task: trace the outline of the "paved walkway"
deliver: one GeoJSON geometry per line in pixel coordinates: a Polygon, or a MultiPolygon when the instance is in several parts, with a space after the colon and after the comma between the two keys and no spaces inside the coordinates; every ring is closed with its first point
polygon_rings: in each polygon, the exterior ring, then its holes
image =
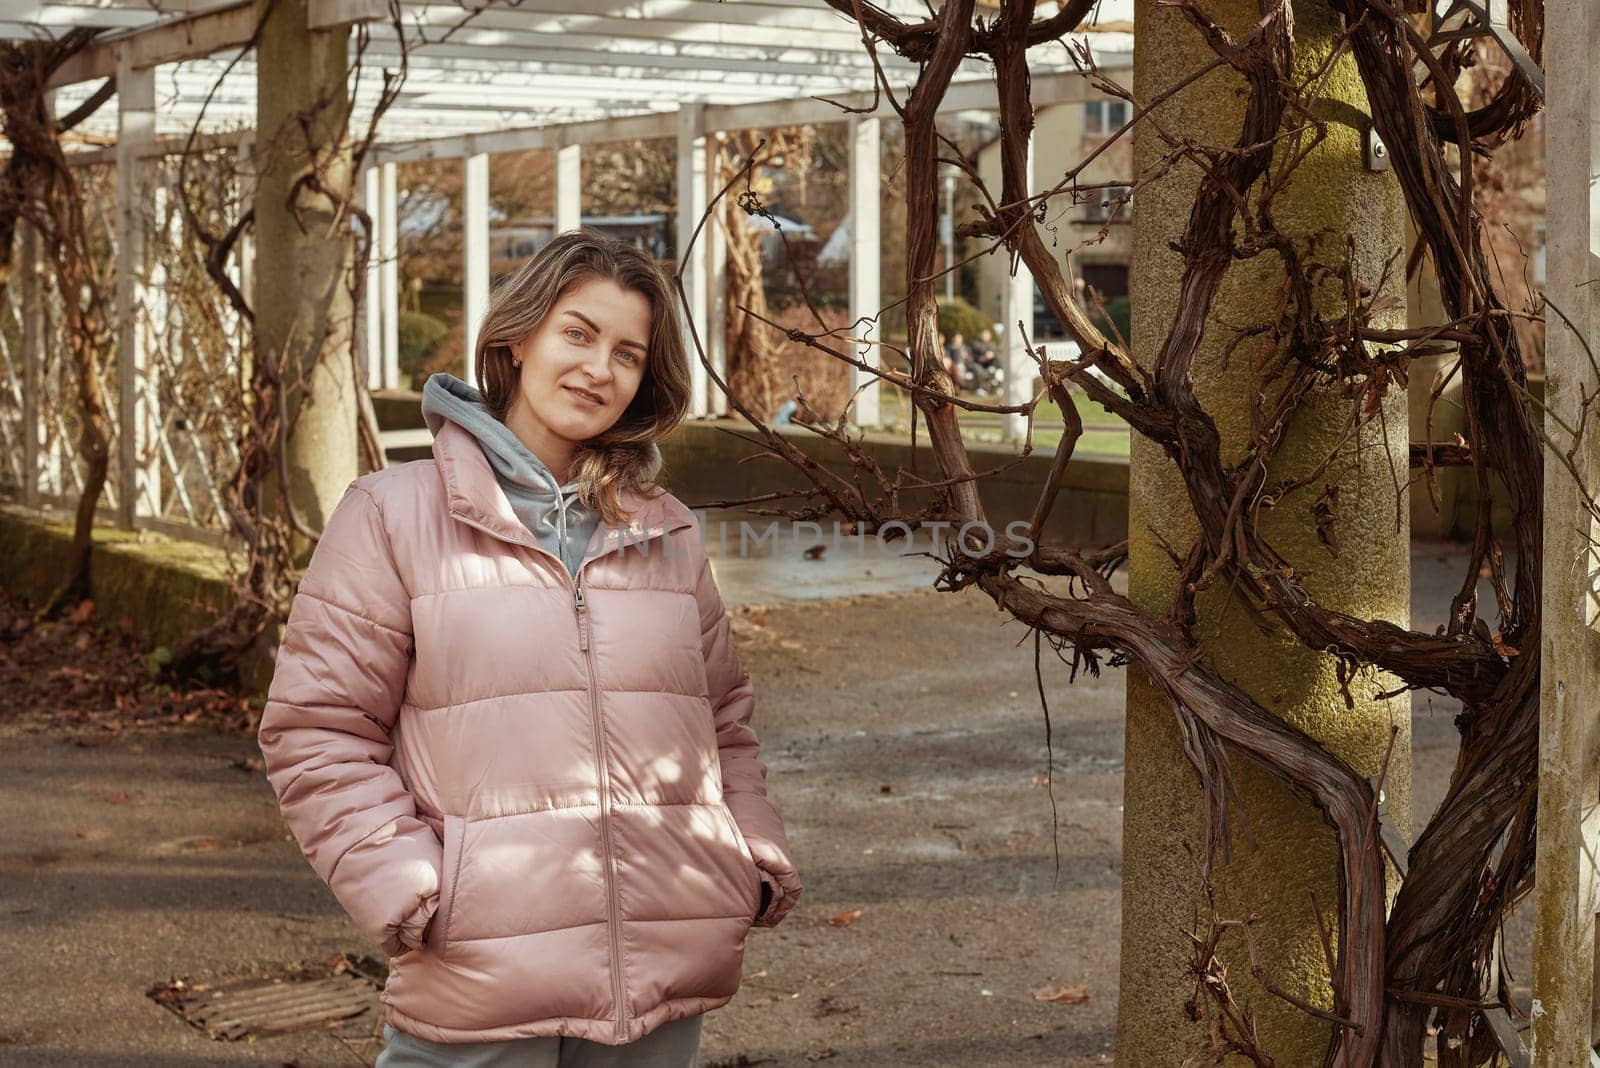
{"type": "MultiPolygon", "coordinates": [[[[787,816],[808,891],[784,926],[752,933],[743,988],[733,1004],[707,1017],[705,1068],[751,1065],[1086,1066],[1108,1063],[1116,1008],[1123,680],[1115,670],[1067,688],[1065,671],[1052,671],[1059,875],[1052,846],[1043,726],[1032,687],[1031,643],[979,596],[926,593],[927,560],[833,553],[806,561],[786,542],[763,560],[729,553],[717,568],[758,693],[758,721],[774,794],[787,816]],[[1084,985],[1084,1004],[1037,1000],[1035,992],[1084,985]]],[[[370,1019],[333,1034],[308,1033],[233,1044],[211,1042],[147,1000],[145,990],[176,975],[211,981],[269,973],[288,962],[370,951],[286,837],[248,737],[199,730],[115,737],[93,748],[74,744],[75,733],[0,725],[0,819],[8,829],[0,848],[0,1064],[173,1066],[255,1063],[331,1066],[369,1062],[378,1049],[370,1019]]],[[[1453,752],[1452,708],[1419,698],[1415,726],[1419,810],[1436,804],[1453,752]]],[[[1414,554],[1416,599],[1431,619],[1450,594],[1460,550],[1422,546],[1414,554]]]]}

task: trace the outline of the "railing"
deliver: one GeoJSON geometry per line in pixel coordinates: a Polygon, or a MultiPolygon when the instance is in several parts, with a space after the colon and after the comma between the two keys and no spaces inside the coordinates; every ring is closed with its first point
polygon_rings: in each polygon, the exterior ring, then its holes
{"type": "MultiPolygon", "coordinates": [[[[249,327],[207,272],[204,247],[194,235],[184,197],[195,220],[214,234],[226,231],[245,197],[245,157],[236,145],[212,142],[186,158],[173,154],[147,156],[137,164],[137,188],[119,191],[117,167],[98,154],[74,164],[93,256],[93,282],[112,311],[115,345],[97,354],[96,371],[105,400],[111,460],[101,506],[107,521],[124,527],[149,528],[214,544],[227,532],[226,487],[237,468],[249,366],[249,327]],[[131,416],[133,441],[125,440],[131,416]]],[[[76,508],[87,473],[79,442],[79,393],[55,273],[44,261],[38,235],[23,226],[13,276],[0,301],[0,497],[37,508],[76,508]]],[[[233,283],[247,291],[248,249],[238,248],[229,259],[233,283]]]]}

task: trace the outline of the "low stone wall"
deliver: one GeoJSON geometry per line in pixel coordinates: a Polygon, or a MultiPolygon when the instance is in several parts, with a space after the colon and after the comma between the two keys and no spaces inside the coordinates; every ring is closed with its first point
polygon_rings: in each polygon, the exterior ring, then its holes
{"type": "MultiPolygon", "coordinates": [[[[691,507],[802,488],[810,483],[786,461],[763,455],[763,449],[726,431],[742,429],[736,423],[696,422],[679,427],[662,445],[665,483],[691,507]]],[[[1128,463],[1119,457],[1076,457],[1067,470],[1053,514],[1045,529],[1045,540],[1053,543],[1097,547],[1122,540],[1127,534],[1128,463]]],[[[1029,519],[1044,485],[1054,456],[1041,451],[1019,460],[1009,447],[974,444],[967,447],[974,468],[981,476],[978,489],[991,526],[999,530],[1012,521],[1029,519]]],[[[940,478],[930,447],[889,435],[868,434],[862,446],[888,477],[900,468],[931,481],[940,478]]],[[[786,428],[779,432],[823,468],[850,477],[856,472],[836,446],[801,428],[786,428]]],[[[933,496],[930,490],[903,492],[902,508],[913,511],[933,496]]]]}
{"type": "MultiPolygon", "coordinates": [[[[748,425],[736,420],[699,420],[682,424],[662,445],[665,484],[690,507],[787,491],[807,486],[804,477],[784,461],[762,455],[762,448],[734,435],[751,433],[748,425]]],[[[1097,547],[1121,541],[1127,534],[1128,463],[1124,458],[1080,455],[1070,464],[1045,536],[1052,543],[1097,547]]],[[[1028,519],[1047,478],[1053,454],[1041,451],[1019,460],[1007,446],[974,444],[967,447],[976,471],[994,473],[980,479],[980,495],[991,524],[998,530],[1014,520],[1028,519]]],[[[863,447],[888,475],[900,467],[935,481],[939,474],[924,433],[916,449],[901,435],[868,433],[863,447]]],[[[387,391],[373,395],[380,425],[386,432],[422,429],[419,393],[387,391]]],[[[852,468],[834,445],[799,427],[784,427],[779,432],[824,468],[850,476],[852,468]]],[[[391,462],[427,458],[432,452],[425,443],[388,449],[391,462]]],[[[911,511],[929,499],[929,491],[907,491],[901,499],[911,511]]]]}
{"type": "MultiPolygon", "coordinates": [[[[133,532],[97,527],[90,567],[96,615],[112,626],[127,618],[136,636],[151,647],[171,649],[216,618],[231,601],[225,556],[220,549],[147,531],[133,532]]],[[[0,557],[6,561],[1,581],[9,592],[39,604],[50,597],[65,576],[70,562],[72,527],[66,516],[58,519],[13,505],[0,505],[0,557]]]]}

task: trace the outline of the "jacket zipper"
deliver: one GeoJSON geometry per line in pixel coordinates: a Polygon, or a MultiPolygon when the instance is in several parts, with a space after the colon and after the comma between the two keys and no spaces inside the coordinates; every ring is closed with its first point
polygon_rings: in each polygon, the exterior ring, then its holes
{"type": "MultiPolygon", "coordinates": [[[[620,921],[616,885],[615,857],[611,839],[609,778],[593,656],[590,639],[587,603],[581,580],[584,569],[591,563],[609,553],[603,553],[582,561],[575,576],[569,573],[564,562],[559,557],[538,545],[513,541],[553,560],[573,591],[575,613],[580,649],[584,655],[599,782],[602,844],[606,857],[607,899],[607,916],[614,999],[616,1003],[616,1036],[621,1043],[626,1039],[626,996],[623,982],[620,943],[620,921]]],[[[452,509],[449,514],[457,520],[500,540],[507,540],[487,527],[452,509]]]]}
{"type": "Polygon", "coordinates": [[[610,815],[609,773],[590,633],[586,597],[581,582],[582,566],[574,583],[574,600],[580,650],[584,655],[596,760],[599,782],[600,820],[607,886],[607,916],[614,998],[616,1006],[616,1036],[619,1042],[626,1042],[626,994],[623,980],[620,943],[620,918],[618,911],[615,862],[610,815]]]}

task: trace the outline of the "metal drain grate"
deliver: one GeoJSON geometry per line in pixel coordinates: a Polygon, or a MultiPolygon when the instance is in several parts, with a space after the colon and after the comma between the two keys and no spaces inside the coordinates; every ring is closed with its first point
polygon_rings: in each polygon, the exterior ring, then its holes
{"type": "Polygon", "coordinates": [[[326,1026],[356,1017],[378,1007],[377,986],[364,976],[346,973],[313,979],[289,980],[280,979],[252,980],[212,987],[178,981],[156,988],[150,996],[188,1022],[219,1040],[237,1040],[252,1036],[265,1036],[326,1026]]]}

